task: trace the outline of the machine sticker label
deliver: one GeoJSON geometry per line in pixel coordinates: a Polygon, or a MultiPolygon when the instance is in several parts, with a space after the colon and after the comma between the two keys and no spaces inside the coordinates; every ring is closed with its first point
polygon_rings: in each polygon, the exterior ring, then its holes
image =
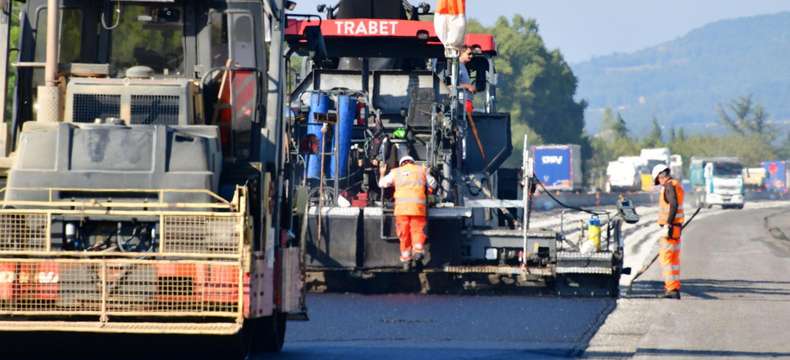
{"type": "Polygon", "coordinates": [[[371,35],[387,36],[396,35],[397,31],[398,21],[386,20],[363,20],[361,21],[336,21],[337,33],[341,35],[355,36],[364,35],[370,36],[371,35]]]}
{"type": "Polygon", "coordinates": [[[563,156],[543,156],[541,159],[543,164],[554,164],[561,165],[563,161],[563,156]]]}

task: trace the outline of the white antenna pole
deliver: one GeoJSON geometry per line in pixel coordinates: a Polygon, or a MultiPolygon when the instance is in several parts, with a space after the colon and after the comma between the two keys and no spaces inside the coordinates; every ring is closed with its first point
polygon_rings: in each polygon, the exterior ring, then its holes
{"type": "Polygon", "coordinates": [[[530,215],[529,213],[531,197],[530,193],[533,174],[533,165],[530,156],[528,137],[525,133],[523,142],[522,165],[523,207],[523,216],[524,218],[522,223],[523,233],[522,263],[522,267],[526,267],[527,261],[527,247],[528,241],[529,221],[530,215]]]}

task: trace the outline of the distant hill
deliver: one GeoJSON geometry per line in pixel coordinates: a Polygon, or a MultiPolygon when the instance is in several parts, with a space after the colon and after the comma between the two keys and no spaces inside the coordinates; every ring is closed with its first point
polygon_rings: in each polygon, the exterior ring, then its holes
{"type": "Polygon", "coordinates": [[[784,121],[790,119],[790,12],[776,14],[733,19],[716,22],[692,31],[678,39],[632,53],[603,56],[571,66],[579,79],[578,98],[586,99],[589,103],[586,119],[588,131],[597,131],[603,108],[610,107],[621,111],[632,133],[641,135],[648,131],[653,115],[666,127],[683,127],[691,133],[724,131],[717,123],[715,108],[717,103],[723,103],[742,95],[753,94],[756,101],[764,105],[771,117],[783,130],[790,128],[784,121]]]}

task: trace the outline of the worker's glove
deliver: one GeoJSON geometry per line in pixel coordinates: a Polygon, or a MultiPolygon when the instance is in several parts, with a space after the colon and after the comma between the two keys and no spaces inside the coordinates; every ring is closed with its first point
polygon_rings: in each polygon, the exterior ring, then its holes
{"type": "Polygon", "coordinates": [[[674,226],[670,224],[671,225],[667,225],[668,233],[667,231],[667,236],[669,239],[673,239],[674,233],[673,235],[674,230],[674,226]]]}
{"type": "Polygon", "coordinates": [[[438,196],[432,194],[427,196],[427,203],[429,207],[431,207],[435,206],[438,202],[438,196]]]}

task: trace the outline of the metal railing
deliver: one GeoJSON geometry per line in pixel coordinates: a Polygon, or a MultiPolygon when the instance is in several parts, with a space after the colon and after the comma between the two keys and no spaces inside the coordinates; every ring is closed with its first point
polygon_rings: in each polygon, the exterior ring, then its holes
{"type": "Polygon", "coordinates": [[[203,190],[154,190],[102,189],[98,190],[78,189],[28,189],[32,191],[46,191],[50,194],[48,201],[0,201],[0,207],[23,203],[30,208],[19,209],[0,208],[0,255],[63,257],[129,257],[152,256],[166,258],[207,258],[240,259],[246,228],[246,189],[239,186],[233,200],[229,202],[211,192],[203,190]],[[53,220],[68,217],[88,218],[93,216],[122,221],[141,218],[154,219],[158,224],[158,249],[151,252],[113,252],[52,250],[53,220]],[[58,191],[92,191],[96,193],[138,192],[159,194],[159,202],[111,202],[89,201],[74,202],[70,201],[55,201],[52,194],[58,191]],[[178,204],[162,202],[164,193],[203,193],[216,201],[212,203],[198,203],[178,204]],[[203,210],[184,210],[185,207],[203,210]]]}
{"type": "MultiPolygon", "coordinates": [[[[40,212],[32,212],[28,210],[4,210],[0,211],[0,256],[7,255],[66,257],[78,255],[82,257],[129,257],[152,256],[167,258],[208,258],[239,259],[244,245],[244,236],[246,224],[245,216],[237,213],[213,213],[209,212],[199,213],[154,213],[159,225],[158,250],[146,252],[61,251],[52,248],[52,218],[68,215],[91,215],[84,212],[74,211],[63,211],[52,209],[40,212]]],[[[124,214],[110,213],[101,213],[95,215],[118,216],[120,220],[124,214]]]]}
{"type": "MultiPolygon", "coordinates": [[[[241,324],[245,294],[245,268],[244,263],[245,235],[248,231],[246,200],[246,188],[238,186],[233,201],[225,201],[211,192],[195,190],[216,200],[212,203],[191,203],[188,210],[171,203],[129,202],[127,207],[90,200],[79,203],[55,200],[52,195],[57,191],[125,192],[129,190],[45,189],[50,195],[49,201],[26,201],[27,208],[0,208],[0,331],[18,329],[50,331],[130,332],[141,333],[234,333],[241,324]],[[85,219],[91,217],[112,221],[145,221],[157,223],[157,247],[146,252],[100,251],[66,251],[57,246],[57,237],[63,236],[52,225],[70,218],[85,219]],[[69,317],[69,321],[52,321],[53,317],[69,317]],[[160,319],[142,323],[139,319],[160,319]]],[[[158,193],[160,201],[166,192],[194,192],[190,190],[138,190],[145,193],[158,193]]],[[[0,202],[5,207],[14,202],[0,202]]]]}
{"type": "Polygon", "coordinates": [[[0,260],[0,316],[41,316],[76,315],[95,316],[102,322],[108,322],[113,317],[223,317],[240,318],[243,292],[243,273],[240,263],[221,261],[180,261],[125,259],[31,259],[16,258],[0,260]]]}
{"type": "Polygon", "coordinates": [[[217,194],[205,189],[97,189],[75,188],[1,188],[0,194],[4,194],[11,190],[18,192],[37,192],[46,194],[47,201],[23,200],[0,200],[0,208],[17,207],[52,208],[63,207],[81,209],[136,209],[140,208],[151,209],[208,209],[233,211],[238,209],[234,201],[229,202],[217,194]],[[83,193],[97,198],[104,194],[156,195],[155,199],[145,199],[137,201],[124,200],[120,201],[90,199],[86,200],[68,199],[60,199],[55,195],[60,193],[79,194],[83,193]],[[165,196],[170,194],[194,194],[203,195],[214,202],[165,202],[165,196]]]}

